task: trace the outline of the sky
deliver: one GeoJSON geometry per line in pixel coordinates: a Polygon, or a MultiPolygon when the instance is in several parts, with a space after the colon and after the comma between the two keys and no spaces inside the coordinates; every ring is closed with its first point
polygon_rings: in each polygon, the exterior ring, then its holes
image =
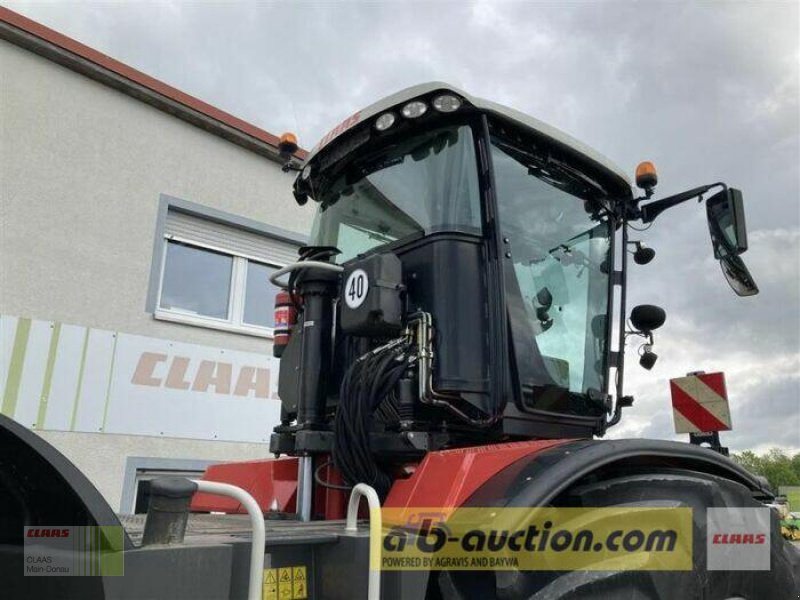
{"type": "Polygon", "coordinates": [[[639,368],[636,343],[627,350],[626,391],[637,399],[609,437],[687,438],[674,435],[668,380],[691,371],[725,371],[734,427],[721,441],[733,451],[779,449],[800,452],[800,3],[794,2],[478,2],[167,2],[48,3],[9,1],[4,5],[273,133],[296,131],[303,147],[310,148],[330,129],[356,110],[405,87],[430,80],[446,81],[473,94],[516,108],[563,130],[605,154],[632,175],[640,160],[653,160],[660,172],[656,198],[721,180],[744,192],[750,248],[743,256],[762,292],[753,298],[738,298],[728,287],[712,255],[703,206],[692,201],[663,214],[648,231],[634,234],[658,252],[650,265],[630,267],[629,306],[647,302],[665,307],[668,321],[656,334],[657,363],[651,372],[639,368]]]}

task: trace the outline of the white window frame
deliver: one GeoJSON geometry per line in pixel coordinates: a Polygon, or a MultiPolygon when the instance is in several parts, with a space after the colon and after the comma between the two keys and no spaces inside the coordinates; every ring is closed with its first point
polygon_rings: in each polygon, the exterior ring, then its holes
{"type": "Polygon", "coordinates": [[[274,338],[274,329],[245,323],[243,319],[246,289],[248,263],[252,262],[272,268],[278,269],[285,265],[278,262],[266,261],[262,258],[259,258],[183,237],[170,234],[164,234],[158,283],[158,290],[154,315],[155,319],[270,339],[274,338]],[[229,319],[222,319],[191,313],[183,312],[177,309],[169,309],[161,307],[162,290],[165,271],[168,242],[176,242],[200,249],[210,250],[233,258],[228,309],[229,319]]]}
{"type": "Polygon", "coordinates": [[[198,477],[202,475],[210,465],[215,464],[219,461],[187,459],[178,459],[158,457],[150,457],[128,456],[126,459],[123,477],[119,513],[127,515],[134,514],[139,482],[142,480],[156,478],[153,476],[179,476],[198,477]]]}

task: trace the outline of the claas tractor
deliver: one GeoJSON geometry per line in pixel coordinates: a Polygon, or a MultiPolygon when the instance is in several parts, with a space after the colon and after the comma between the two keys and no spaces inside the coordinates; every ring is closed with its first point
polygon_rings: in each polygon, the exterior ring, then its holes
{"type": "MultiPolygon", "coordinates": [[[[766,539],[769,569],[707,569],[707,513],[710,509],[755,508],[772,497],[762,481],[718,452],[691,444],[643,439],[602,440],[634,402],[623,390],[626,339],[642,337],[641,365],[653,367],[653,332],[665,323],[665,311],[654,305],[625,306],[629,260],[645,265],[655,252],[629,237],[632,224],[650,224],[669,208],[691,200],[704,200],[713,253],[729,285],[742,297],[759,292],[741,257],[747,244],[742,193],[720,181],[654,200],[658,174],[650,162],[636,168],[636,193],[625,173],[590,147],[529,116],[438,82],[408,88],[357,112],[331,131],[303,161],[296,160],[297,142],[290,134],[280,139],[286,170],[297,173],[293,188],[295,202],[317,206],[309,244],[300,249],[297,261],[276,271],[271,280],[283,290],[276,297],[274,352],[279,359],[281,416],[269,442],[276,459],[213,465],[199,481],[171,480],[153,483],[149,514],[123,518],[125,575],[85,584],[84,597],[387,598],[564,599],[595,598],[796,598],[798,553],[783,542],[774,518],[766,539]],[[682,570],[546,569],[451,569],[383,570],[375,562],[376,532],[368,526],[383,510],[425,508],[650,507],[691,507],[693,540],[689,567],[682,570]],[[359,511],[358,499],[364,495],[372,508],[359,511]]],[[[121,524],[92,486],[52,448],[16,424],[4,421],[4,436],[16,451],[3,457],[1,485],[21,491],[4,500],[4,541],[13,549],[24,524],[121,524]],[[55,478],[24,477],[34,466],[55,478]]]]}

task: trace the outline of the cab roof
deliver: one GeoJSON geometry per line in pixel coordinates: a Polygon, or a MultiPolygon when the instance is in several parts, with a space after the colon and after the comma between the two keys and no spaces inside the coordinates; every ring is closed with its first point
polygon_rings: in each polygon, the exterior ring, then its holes
{"type": "Polygon", "coordinates": [[[340,135],[356,125],[370,119],[380,113],[412,99],[429,94],[435,91],[449,91],[460,96],[475,107],[514,123],[539,135],[544,136],[582,155],[616,177],[620,183],[630,188],[632,182],[622,169],[600,153],[571,136],[556,128],[514,109],[469,94],[453,86],[443,82],[429,82],[407,88],[380,100],[354,114],[330,131],[310,153],[306,162],[312,161],[319,151],[340,135]]]}

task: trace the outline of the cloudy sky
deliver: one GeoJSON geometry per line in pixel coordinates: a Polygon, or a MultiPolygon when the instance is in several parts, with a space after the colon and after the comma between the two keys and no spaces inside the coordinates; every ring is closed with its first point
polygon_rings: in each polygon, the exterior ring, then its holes
{"type": "Polygon", "coordinates": [[[734,426],[722,439],[733,450],[779,448],[800,452],[800,60],[798,2],[378,2],[263,2],[41,3],[6,1],[7,6],[271,132],[296,131],[307,149],[348,114],[403,87],[430,80],[445,80],[472,93],[512,106],[560,128],[600,150],[631,174],[639,160],[654,160],[659,170],[658,197],[719,179],[744,190],[750,246],[745,258],[762,292],[756,297],[740,299],[729,289],[711,255],[703,207],[691,202],[665,213],[641,238],[658,251],[649,266],[632,266],[630,303],[656,303],[668,310],[667,324],[657,334],[658,363],[650,373],[638,368],[635,347],[629,348],[627,390],[637,398],[613,436],[673,438],[668,379],[695,370],[726,371],[734,426]]]}

